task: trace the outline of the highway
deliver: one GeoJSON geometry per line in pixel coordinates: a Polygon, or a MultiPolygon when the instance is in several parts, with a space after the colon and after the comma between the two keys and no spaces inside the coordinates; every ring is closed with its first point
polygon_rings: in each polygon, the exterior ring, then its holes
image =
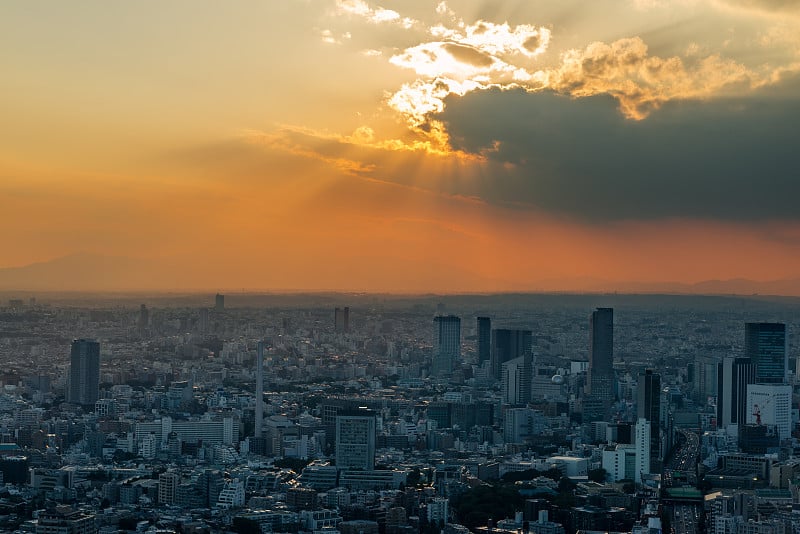
{"type": "MultiPolygon", "coordinates": [[[[696,433],[687,431],[679,431],[682,435],[679,445],[674,452],[670,460],[664,468],[663,484],[665,488],[687,486],[695,486],[697,482],[697,461],[700,442],[699,437],[696,433]]],[[[689,504],[673,504],[668,511],[673,534],[699,534],[703,516],[700,506],[689,504]]]]}

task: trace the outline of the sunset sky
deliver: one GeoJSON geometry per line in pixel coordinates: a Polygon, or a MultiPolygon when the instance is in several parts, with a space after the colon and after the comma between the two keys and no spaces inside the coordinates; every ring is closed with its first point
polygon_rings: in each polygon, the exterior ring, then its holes
{"type": "Polygon", "coordinates": [[[581,279],[646,282],[744,278],[768,280],[800,277],[800,2],[793,0],[398,1],[326,0],[186,0],[125,2],[8,0],[0,5],[0,267],[17,267],[80,253],[121,258],[146,266],[147,280],[120,289],[204,289],[227,288],[418,292],[579,289],[581,279]]]}

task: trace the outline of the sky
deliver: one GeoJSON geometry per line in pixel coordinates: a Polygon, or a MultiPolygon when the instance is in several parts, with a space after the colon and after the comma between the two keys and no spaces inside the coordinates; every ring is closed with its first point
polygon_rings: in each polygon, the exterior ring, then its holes
{"type": "Polygon", "coordinates": [[[0,268],[18,267],[81,253],[147,263],[149,289],[217,289],[474,292],[578,289],[588,279],[617,283],[681,282],[741,278],[763,281],[796,278],[800,270],[800,2],[796,0],[397,1],[335,0],[186,0],[129,2],[8,0],[0,4],[0,268]]]}

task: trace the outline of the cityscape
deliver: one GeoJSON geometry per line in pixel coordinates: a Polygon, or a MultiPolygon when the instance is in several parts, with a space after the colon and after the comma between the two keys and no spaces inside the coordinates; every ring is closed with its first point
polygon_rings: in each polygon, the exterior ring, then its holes
{"type": "Polygon", "coordinates": [[[417,533],[573,534],[577,532],[793,534],[800,523],[800,429],[797,333],[800,317],[795,299],[727,296],[543,295],[410,296],[337,294],[303,295],[232,294],[154,296],[139,304],[136,296],[44,295],[7,299],[0,315],[2,382],[0,413],[1,529],[10,532],[247,532],[412,534],[417,533]]]}
{"type": "Polygon", "coordinates": [[[0,22],[0,534],[800,534],[800,0],[1,0],[0,22]]]}

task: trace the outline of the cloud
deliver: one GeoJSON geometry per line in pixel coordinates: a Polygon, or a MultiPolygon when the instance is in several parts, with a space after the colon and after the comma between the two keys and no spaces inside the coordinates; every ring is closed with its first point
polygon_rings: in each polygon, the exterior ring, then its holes
{"type": "Polygon", "coordinates": [[[796,0],[719,0],[723,3],[733,7],[777,13],[800,13],[800,3],[796,0]]]}
{"type": "MultiPolygon", "coordinates": [[[[710,100],[751,94],[762,87],[777,84],[800,69],[797,52],[800,44],[791,37],[797,28],[765,28],[755,40],[761,47],[784,46],[789,52],[777,61],[775,54],[767,55],[763,61],[743,61],[694,40],[687,42],[681,54],[653,54],[642,36],[635,35],[608,41],[594,41],[583,47],[563,50],[558,54],[548,53],[546,63],[542,60],[552,45],[553,29],[541,25],[500,23],[480,19],[467,23],[442,1],[434,10],[440,21],[429,24],[415,18],[415,34],[421,41],[390,56],[389,62],[399,67],[412,70],[419,78],[389,93],[386,102],[424,142],[421,146],[434,147],[436,151],[447,151],[450,136],[439,117],[451,100],[476,91],[523,89],[528,92],[552,91],[575,98],[607,94],[615,100],[622,115],[628,119],[642,120],[671,101],[710,100]]],[[[362,0],[339,1],[341,9],[374,22],[381,8],[374,8],[362,0]]],[[[798,2],[728,0],[733,3],[783,9],[798,2]]],[[[637,0],[636,5],[644,10],[664,7],[662,0],[637,0]]],[[[678,5],[692,9],[696,0],[681,0],[678,5]]],[[[732,42],[729,37],[723,44],[723,49],[732,42]]],[[[386,17],[396,21],[403,17],[386,17]]]]}
{"type": "Polygon", "coordinates": [[[762,90],[755,98],[732,98],[716,102],[683,101],[665,104],[667,109],[643,121],[629,121],[610,108],[608,94],[576,100],[550,92],[501,91],[492,89],[454,100],[439,118],[444,122],[455,150],[482,153],[497,164],[490,167],[493,179],[482,183],[472,193],[491,203],[562,215],[571,218],[599,221],[683,218],[716,219],[741,221],[768,220],[800,220],[800,208],[795,201],[800,195],[800,156],[796,142],[800,102],[762,90]]]}

